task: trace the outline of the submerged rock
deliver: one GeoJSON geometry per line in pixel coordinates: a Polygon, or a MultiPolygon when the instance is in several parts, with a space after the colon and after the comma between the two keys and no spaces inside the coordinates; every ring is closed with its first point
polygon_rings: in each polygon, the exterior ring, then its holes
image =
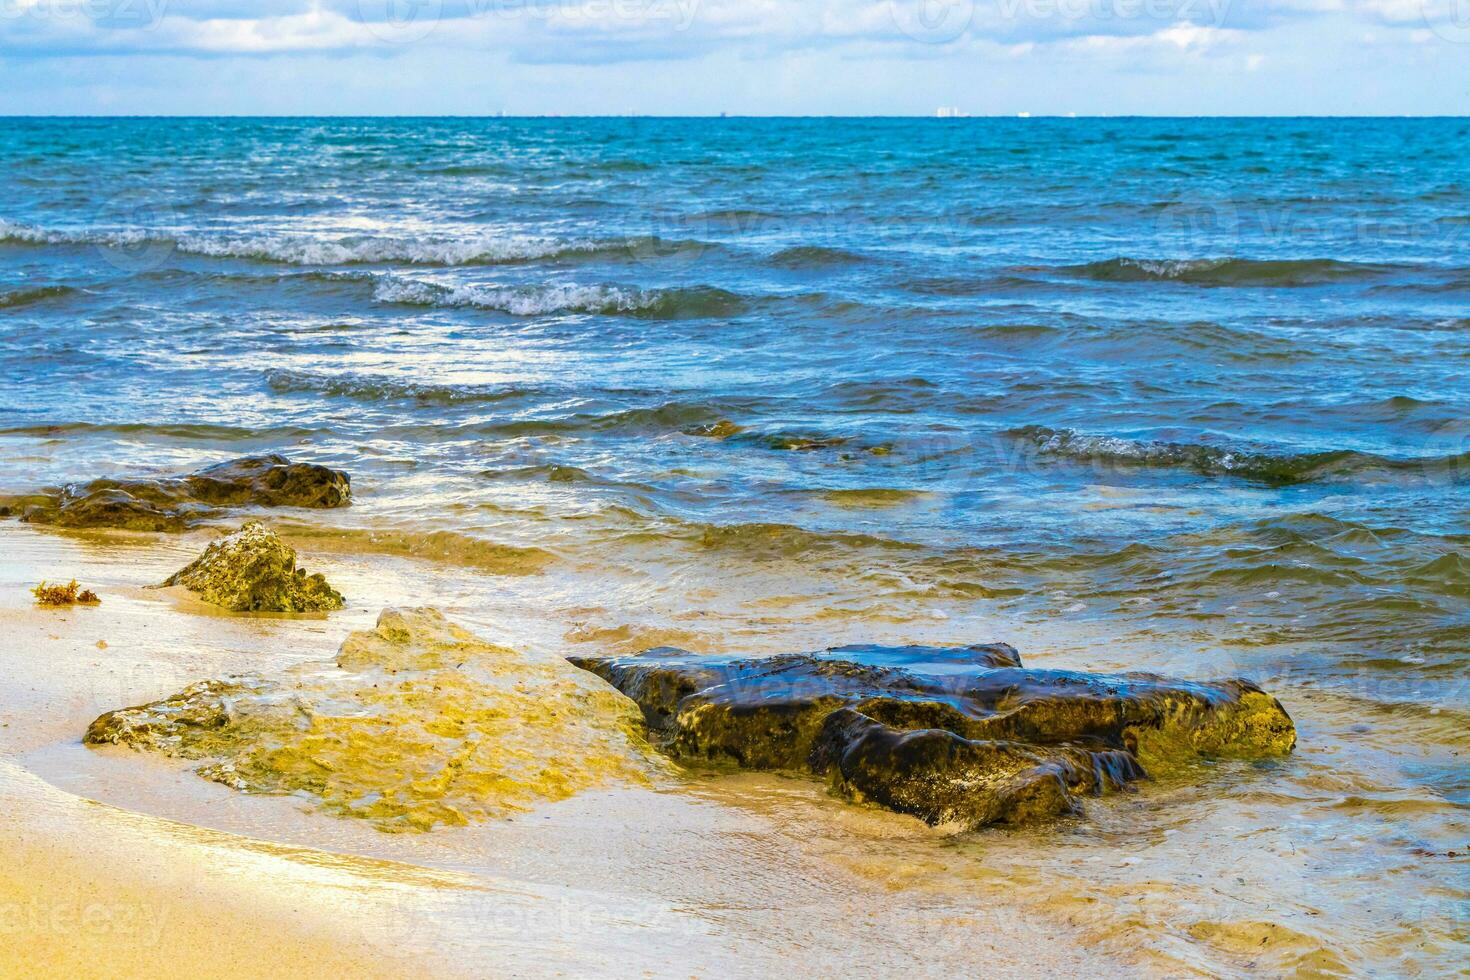
{"type": "Polygon", "coordinates": [[[977,827],[996,822],[1022,823],[1080,811],[1079,795],[1097,793],[1201,756],[1271,756],[1289,753],[1295,745],[1295,726],[1277,701],[1248,681],[1184,682],[1146,674],[1103,675],[1023,668],[1015,649],[999,644],[957,648],[851,646],[815,653],[755,659],[701,656],[666,647],[633,657],[576,657],[572,662],[597,674],[637,701],[666,751],[679,758],[733,763],[744,768],[806,771],[826,776],[835,792],[940,823],[977,827]]]}
{"type": "Polygon", "coordinates": [[[743,432],[745,428],[727,419],[722,418],[714,422],[683,429],[683,434],[693,436],[722,440],[743,432]]]}
{"type": "Polygon", "coordinates": [[[352,633],[342,645],[336,665],[302,665],[278,679],[242,678],[199,682],[166,699],[101,715],[87,730],[85,743],[122,745],[205,762],[198,774],[245,792],[306,795],[332,813],[366,819],[384,831],[422,830],[515,812],[619,780],[646,782],[658,763],[647,753],[642,716],[633,702],[598,679],[551,654],[530,654],[487,643],[428,608],[384,610],[373,630],[352,633]]]}
{"type": "Polygon", "coordinates": [[[221,508],[244,506],[330,508],[350,503],[350,479],[345,472],[314,464],[294,463],[278,453],[226,461],[185,476],[149,479],[99,479],[83,484],[71,484],[45,493],[25,507],[21,520],[67,527],[111,527],[152,531],[177,531],[217,516],[221,508]]]}
{"type": "Polygon", "coordinates": [[[306,612],[339,609],[345,604],[342,595],[319,574],[307,575],[305,570],[296,566],[296,552],[258,521],[248,521],[237,531],[210,543],[200,557],[162,583],[163,587],[181,585],[196,593],[205,601],[233,611],[306,612]]]}

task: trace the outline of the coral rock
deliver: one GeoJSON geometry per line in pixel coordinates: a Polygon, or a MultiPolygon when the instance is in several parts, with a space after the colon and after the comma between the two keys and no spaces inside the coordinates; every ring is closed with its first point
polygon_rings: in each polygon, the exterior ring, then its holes
{"type": "Polygon", "coordinates": [[[250,521],[233,533],[210,543],[199,558],[167,579],[162,586],[181,585],[198,594],[204,601],[235,611],[304,612],[337,609],[344,605],[344,598],[319,574],[307,575],[303,569],[296,567],[296,553],[260,522],[250,521]]]}

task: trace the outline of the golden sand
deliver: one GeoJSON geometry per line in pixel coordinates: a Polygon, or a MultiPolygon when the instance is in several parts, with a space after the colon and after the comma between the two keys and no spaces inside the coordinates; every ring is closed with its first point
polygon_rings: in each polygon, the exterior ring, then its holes
{"type": "Polygon", "coordinates": [[[78,739],[91,721],[109,709],[165,697],[203,678],[304,676],[324,668],[354,630],[369,641],[346,646],[346,662],[385,660],[370,636],[382,606],[439,604],[473,636],[513,639],[483,652],[493,665],[502,646],[539,658],[576,625],[513,601],[487,603],[495,584],[458,569],[362,555],[310,559],[354,601],[341,613],[230,615],[177,590],[147,589],[198,552],[210,535],[60,534],[0,523],[0,804],[8,815],[0,833],[0,976],[65,976],[102,971],[115,976],[588,975],[701,976],[899,972],[921,961],[934,973],[1001,976],[1112,976],[1128,971],[1082,946],[1065,924],[1036,918],[986,897],[893,892],[900,868],[922,868],[945,840],[911,819],[852,807],[826,796],[816,784],[765,775],[713,781],[691,776],[598,779],[562,800],[521,801],[525,811],[416,834],[381,834],[371,822],[333,817],[307,797],[247,794],[198,778],[191,763],[117,747],[87,748],[78,739]],[[26,589],[42,578],[76,575],[94,586],[104,601],[93,608],[37,609],[26,589]],[[901,854],[876,873],[836,857],[876,853],[901,854]]]}

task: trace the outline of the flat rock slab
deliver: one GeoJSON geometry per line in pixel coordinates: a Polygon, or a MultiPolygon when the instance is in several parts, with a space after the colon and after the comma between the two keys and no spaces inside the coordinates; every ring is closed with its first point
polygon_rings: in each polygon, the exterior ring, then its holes
{"type": "Polygon", "coordinates": [[[836,793],[918,816],[931,824],[957,824],[969,829],[997,822],[1024,823],[1082,811],[1079,799],[1203,756],[1282,756],[1295,748],[1295,727],[1279,702],[1249,681],[1187,682],[1146,674],[1109,675],[1023,668],[1014,648],[996,644],[956,648],[855,646],[765,658],[703,656],[665,647],[631,657],[576,657],[571,662],[606,679],[638,703],[663,748],[676,758],[727,763],[750,769],[803,771],[827,776],[836,793]]]}
{"type": "Polygon", "coordinates": [[[59,487],[28,498],[21,520],[64,527],[111,527],[150,531],[178,531],[217,517],[224,508],[244,506],[334,508],[350,503],[350,479],[345,472],[314,464],[293,462],[279,454],[238,458],[211,466],[192,474],[162,478],[115,479],[106,478],[59,487]]]}
{"type": "Polygon", "coordinates": [[[305,664],[276,678],[240,677],[199,682],[166,699],[101,715],[88,729],[84,743],[123,745],[203,762],[198,774],[245,792],[302,795],[331,813],[365,819],[384,831],[427,830],[439,825],[507,815],[616,781],[646,783],[658,767],[658,757],[648,751],[643,720],[634,702],[556,655],[522,652],[489,643],[449,621],[433,608],[385,609],[373,629],[349,634],[334,664],[305,664]]]}

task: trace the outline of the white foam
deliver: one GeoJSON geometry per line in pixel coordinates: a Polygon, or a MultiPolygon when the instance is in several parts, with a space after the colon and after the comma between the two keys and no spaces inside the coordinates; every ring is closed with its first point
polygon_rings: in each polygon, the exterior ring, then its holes
{"type": "Polygon", "coordinates": [[[555,254],[579,245],[544,237],[513,234],[481,234],[462,238],[357,236],[334,239],[289,234],[219,237],[201,235],[188,235],[178,239],[181,250],[212,257],[258,258],[298,265],[331,265],[398,262],[413,264],[452,265],[531,259],[555,254]]]}
{"type": "Polygon", "coordinates": [[[515,286],[443,285],[394,277],[384,277],[374,291],[374,299],[380,302],[443,307],[470,307],[500,311],[519,316],[531,316],[559,312],[590,313],[631,312],[646,309],[658,302],[659,293],[604,285],[559,284],[544,286],[515,286]]]}
{"type": "Polygon", "coordinates": [[[394,262],[430,265],[457,265],[537,259],[571,250],[595,248],[595,244],[586,240],[567,240],[510,232],[478,232],[461,236],[431,235],[354,235],[334,237],[286,231],[244,235],[201,231],[184,232],[169,228],[101,228],[49,229],[0,219],[0,239],[35,244],[97,245],[107,247],[131,246],[150,241],[169,243],[180,251],[208,257],[254,259],[306,266],[394,262]]]}

